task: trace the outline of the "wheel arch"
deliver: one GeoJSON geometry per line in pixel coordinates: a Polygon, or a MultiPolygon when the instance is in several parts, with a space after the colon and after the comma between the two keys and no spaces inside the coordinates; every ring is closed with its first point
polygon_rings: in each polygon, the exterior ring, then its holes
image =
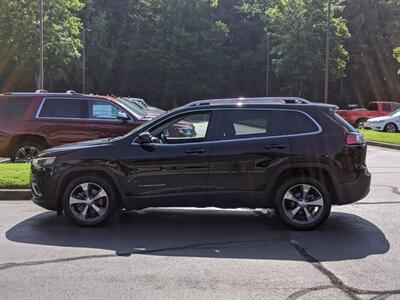
{"type": "Polygon", "coordinates": [[[397,132],[398,130],[399,132],[399,126],[396,126],[398,125],[394,122],[392,121],[388,121],[390,122],[386,123],[383,129],[385,132],[388,125],[390,125],[390,124],[395,126],[397,132]]]}
{"type": "Polygon", "coordinates": [[[326,187],[332,198],[332,204],[337,204],[339,197],[338,188],[338,184],[335,177],[329,167],[321,164],[295,164],[284,166],[278,169],[273,176],[273,180],[268,183],[266,192],[269,197],[273,200],[274,192],[281,182],[288,178],[297,177],[301,176],[314,178],[321,182],[326,187]]]}
{"type": "Polygon", "coordinates": [[[124,199],[124,194],[122,189],[112,172],[103,168],[99,167],[78,167],[64,172],[60,177],[57,183],[56,188],[55,196],[57,200],[57,211],[61,213],[62,207],[62,197],[66,187],[71,180],[78,177],[85,176],[99,176],[105,179],[110,182],[113,187],[116,194],[121,203],[121,205],[125,206],[124,199]]]}
{"type": "Polygon", "coordinates": [[[24,134],[20,134],[13,136],[11,140],[7,149],[7,150],[10,155],[13,149],[17,144],[27,140],[33,140],[43,144],[43,145],[47,147],[48,145],[46,138],[40,135],[36,134],[22,133],[24,134]]]}

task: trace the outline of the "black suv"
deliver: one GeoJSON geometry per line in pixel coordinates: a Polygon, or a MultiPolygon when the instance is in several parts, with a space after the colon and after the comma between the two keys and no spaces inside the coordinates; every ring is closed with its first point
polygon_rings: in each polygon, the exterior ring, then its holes
{"type": "Polygon", "coordinates": [[[117,209],[139,210],[148,207],[165,207],[274,208],[285,223],[297,229],[310,229],[319,225],[328,217],[332,204],[340,205],[357,201],[366,196],[369,192],[371,176],[365,164],[367,147],[363,137],[336,113],[337,106],[312,103],[306,100],[297,98],[258,98],[254,99],[233,99],[198,101],[168,112],[120,137],[66,145],[49,149],[41,153],[32,163],[32,183],[33,201],[44,208],[64,212],[75,222],[84,225],[95,225],[108,220],[117,209]],[[186,136],[178,135],[171,128],[182,122],[194,124],[194,135],[186,136]]]}

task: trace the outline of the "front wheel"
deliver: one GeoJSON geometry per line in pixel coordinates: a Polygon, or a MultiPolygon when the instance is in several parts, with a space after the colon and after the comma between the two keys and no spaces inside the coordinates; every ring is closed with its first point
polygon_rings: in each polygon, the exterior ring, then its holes
{"type": "Polygon", "coordinates": [[[331,207],[331,203],[330,196],[326,188],[316,179],[307,177],[286,180],[279,188],[276,195],[275,206],[277,213],[286,224],[296,229],[305,230],[312,229],[318,227],[326,220],[330,213],[331,207]]]}
{"type": "Polygon", "coordinates": [[[391,123],[390,123],[386,125],[384,129],[385,132],[392,133],[396,133],[397,131],[397,126],[395,124],[391,123]]]}
{"type": "Polygon", "coordinates": [[[66,189],[62,200],[63,208],[67,216],[75,223],[86,226],[93,226],[98,225],[107,221],[112,217],[116,210],[117,206],[117,199],[113,188],[106,180],[99,176],[81,176],[69,183],[66,189]]]}

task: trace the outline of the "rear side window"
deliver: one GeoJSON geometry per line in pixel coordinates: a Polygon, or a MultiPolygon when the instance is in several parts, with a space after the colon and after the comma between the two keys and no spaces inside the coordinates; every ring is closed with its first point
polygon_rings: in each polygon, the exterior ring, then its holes
{"type": "Polygon", "coordinates": [[[75,99],[46,99],[44,103],[40,112],[40,117],[59,118],[85,118],[87,117],[85,112],[86,110],[87,101],[83,100],[75,99]]]}
{"type": "Polygon", "coordinates": [[[32,101],[32,98],[7,98],[3,99],[0,99],[0,118],[19,118],[23,116],[26,110],[32,101]]]}
{"type": "Polygon", "coordinates": [[[393,103],[395,104],[392,104],[392,110],[395,111],[400,109],[400,104],[396,103],[393,103]]]}
{"type": "Polygon", "coordinates": [[[319,129],[315,123],[310,117],[303,113],[296,111],[280,111],[280,113],[284,122],[287,132],[287,134],[291,135],[294,134],[301,134],[317,132],[319,129]]]}
{"type": "Polygon", "coordinates": [[[243,110],[231,111],[228,110],[224,111],[220,111],[216,128],[216,135],[215,136],[217,140],[223,140],[238,139],[258,137],[277,136],[285,134],[279,119],[274,111],[260,110],[243,110]]]}

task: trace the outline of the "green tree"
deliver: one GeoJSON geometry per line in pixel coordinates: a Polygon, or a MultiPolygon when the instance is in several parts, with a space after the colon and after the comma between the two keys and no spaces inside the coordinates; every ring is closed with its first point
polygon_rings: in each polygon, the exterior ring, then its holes
{"type": "MultiPolygon", "coordinates": [[[[267,31],[273,40],[273,63],[276,76],[281,79],[281,93],[300,96],[306,96],[316,99],[322,99],[322,94],[325,53],[325,48],[327,21],[327,1],[315,0],[277,0],[273,7],[269,8],[266,13],[267,21],[267,31]]],[[[335,80],[341,77],[345,71],[348,58],[348,53],[344,47],[343,41],[350,36],[343,19],[335,14],[336,8],[334,6],[331,36],[330,80],[335,80]]]]}
{"type": "MultiPolygon", "coordinates": [[[[399,64],[400,62],[400,47],[396,48],[395,48],[393,52],[393,55],[395,59],[396,59],[399,64]]],[[[400,70],[399,68],[398,73],[400,76],[400,70]]]]}
{"type": "Polygon", "coordinates": [[[350,53],[350,61],[345,82],[346,95],[347,101],[357,102],[364,104],[370,100],[395,100],[400,98],[400,81],[397,75],[398,68],[395,60],[393,56],[393,49],[400,45],[400,0],[347,0],[342,15],[347,21],[349,29],[351,33],[351,38],[346,41],[346,46],[350,53]]]}
{"type": "MultiPolygon", "coordinates": [[[[20,80],[34,83],[38,79],[39,51],[39,22],[40,0],[0,0],[0,61],[2,65],[0,69],[0,88],[7,90],[18,88],[20,80]]],[[[58,82],[68,82],[67,73],[70,64],[78,59],[80,55],[81,43],[80,38],[81,22],[78,13],[83,7],[83,3],[78,0],[45,0],[44,40],[45,68],[45,87],[51,88],[58,82]]]]}

